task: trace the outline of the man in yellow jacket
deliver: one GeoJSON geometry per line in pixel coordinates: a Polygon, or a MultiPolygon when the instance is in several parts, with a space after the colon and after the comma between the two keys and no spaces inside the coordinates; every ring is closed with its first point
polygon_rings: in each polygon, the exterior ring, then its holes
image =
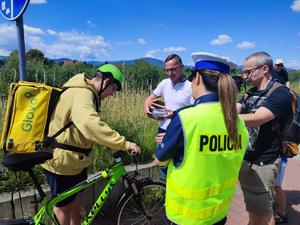
{"type": "MultiPolygon", "coordinates": [[[[89,154],[94,144],[102,145],[114,149],[127,151],[132,149],[140,153],[140,148],[134,143],[128,141],[117,132],[111,129],[105,122],[101,121],[99,114],[99,102],[105,98],[112,95],[117,91],[121,91],[121,84],[123,76],[120,70],[115,66],[111,64],[105,64],[98,68],[97,72],[92,79],[85,74],[79,74],[73,77],[65,83],[63,87],[64,91],[61,95],[56,107],[52,115],[49,130],[49,136],[55,133],[72,120],[72,125],[56,138],[56,141],[63,145],[76,149],[75,151],[58,148],[54,149],[53,154],[53,158],[42,165],[45,170],[46,175],[52,194],[55,195],[62,192],[87,178],[87,167],[92,163],[89,154]],[[80,154],[77,149],[80,149],[80,154]]],[[[57,204],[54,210],[57,217],[61,225],[70,224],[80,224],[81,194],[77,194],[57,204]]]]}

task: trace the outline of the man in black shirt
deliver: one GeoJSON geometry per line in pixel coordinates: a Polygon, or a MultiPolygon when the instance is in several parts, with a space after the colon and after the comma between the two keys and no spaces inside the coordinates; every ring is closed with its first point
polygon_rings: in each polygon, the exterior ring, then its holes
{"type": "Polygon", "coordinates": [[[274,190],[274,181],[278,173],[280,142],[279,138],[273,127],[274,121],[278,121],[281,127],[283,128],[285,121],[292,112],[291,105],[291,97],[288,89],[284,86],[277,88],[270,96],[266,96],[268,92],[275,82],[272,79],[271,73],[273,65],[273,61],[269,54],[262,52],[256,52],[245,59],[244,63],[243,78],[254,86],[247,94],[242,97],[237,106],[241,117],[244,119],[249,131],[249,143],[245,154],[243,163],[240,171],[239,180],[243,191],[246,208],[249,214],[249,225],[274,225],[273,210],[273,198],[272,194],[274,190]]]}
{"type": "Polygon", "coordinates": [[[273,80],[274,80],[282,84],[288,86],[286,87],[290,88],[290,83],[288,78],[288,74],[286,68],[284,67],[284,63],[282,59],[278,59],[275,61],[275,65],[273,70],[272,71],[272,76],[273,80]]]}

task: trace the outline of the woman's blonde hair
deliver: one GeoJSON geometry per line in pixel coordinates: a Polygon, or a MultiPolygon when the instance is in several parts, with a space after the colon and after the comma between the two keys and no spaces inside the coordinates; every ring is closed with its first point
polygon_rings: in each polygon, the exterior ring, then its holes
{"type": "Polygon", "coordinates": [[[235,150],[239,144],[238,130],[237,125],[238,119],[238,115],[236,107],[236,103],[238,91],[236,84],[232,77],[227,74],[221,73],[218,71],[206,69],[202,69],[198,71],[202,77],[202,79],[207,90],[213,92],[218,93],[219,99],[222,109],[227,130],[229,136],[233,143],[235,150]]]}

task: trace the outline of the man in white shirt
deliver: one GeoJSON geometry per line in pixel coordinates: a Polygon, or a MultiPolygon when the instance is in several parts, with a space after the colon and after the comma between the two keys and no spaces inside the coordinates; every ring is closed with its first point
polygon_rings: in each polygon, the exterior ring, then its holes
{"type": "Polygon", "coordinates": [[[189,106],[187,105],[193,104],[194,101],[191,94],[191,82],[187,80],[187,77],[183,75],[182,71],[184,66],[180,57],[175,54],[170,54],[165,60],[165,66],[164,70],[168,76],[168,78],[161,81],[151,95],[145,100],[144,107],[145,112],[149,118],[154,118],[152,111],[153,107],[152,102],[156,99],[162,97],[165,103],[165,107],[169,113],[168,118],[160,118],[160,126],[158,132],[159,134],[165,132],[170,122],[170,119],[167,119],[172,116],[172,112],[182,107],[189,106]]]}

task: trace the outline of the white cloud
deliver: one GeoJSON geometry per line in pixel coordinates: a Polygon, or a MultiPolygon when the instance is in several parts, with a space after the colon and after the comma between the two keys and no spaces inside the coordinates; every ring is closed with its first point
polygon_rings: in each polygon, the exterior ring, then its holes
{"type": "Polygon", "coordinates": [[[160,53],[160,49],[154,49],[152,50],[151,50],[146,53],[146,57],[155,58],[155,56],[159,51],[160,53]]]}
{"type": "Polygon", "coordinates": [[[9,51],[5,49],[0,49],[0,55],[3,56],[9,56],[10,55],[10,51],[9,51]]]}
{"type": "Polygon", "coordinates": [[[24,26],[24,30],[26,34],[39,35],[45,34],[44,33],[44,31],[42,29],[29,26],[25,25],[24,26]]]}
{"type": "Polygon", "coordinates": [[[30,0],[30,4],[43,4],[47,3],[47,0],[30,0]]]}
{"type": "Polygon", "coordinates": [[[11,51],[15,49],[17,49],[17,34],[15,25],[0,24],[0,50],[1,48],[3,53],[4,49],[6,51],[11,51]]]}
{"type": "Polygon", "coordinates": [[[120,41],[115,44],[119,45],[139,45],[137,44],[143,45],[148,43],[142,38],[140,38],[135,41],[120,41]]]}
{"type": "MultiPolygon", "coordinates": [[[[101,35],[92,35],[81,32],[73,31],[67,31],[59,32],[49,29],[45,33],[42,29],[25,25],[24,24],[25,38],[25,42],[26,50],[31,48],[35,48],[41,50],[46,56],[50,58],[57,57],[66,57],[74,59],[85,60],[99,59],[108,56],[107,50],[110,46],[104,39],[101,35]]],[[[17,48],[17,35],[15,25],[0,24],[0,46],[1,52],[7,53],[17,48]]]]}
{"type": "Polygon", "coordinates": [[[133,45],[134,43],[130,41],[120,41],[115,44],[119,45],[133,45]]]}
{"type": "Polygon", "coordinates": [[[43,46],[45,45],[41,38],[39,36],[31,35],[26,38],[27,43],[30,43],[30,46],[36,46],[36,48],[40,49],[37,47],[43,46]]]}
{"type": "Polygon", "coordinates": [[[92,28],[96,28],[98,26],[96,25],[89,20],[86,21],[88,25],[90,25],[92,28]]]}
{"type": "Polygon", "coordinates": [[[49,29],[48,28],[47,33],[50,35],[57,35],[57,32],[53,30],[49,29]]]}
{"type": "Polygon", "coordinates": [[[251,49],[255,47],[256,45],[252,42],[244,41],[242,42],[237,45],[236,44],[236,48],[243,49],[243,50],[247,49],[251,49]]]}
{"type": "Polygon", "coordinates": [[[181,52],[186,51],[186,48],[179,46],[181,47],[172,47],[164,48],[163,52],[181,52]]]}
{"type": "Polygon", "coordinates": [[[300,68],[300,60],[290,60],[286,63],[286,67],[299,70],[300,68]]]}
{"type": "Polygon", "coordinates": [[[69,57],[83,60],[94,59],[98,59],[104,57],[102,56],[107,56],[107,49],[111,46],[107,43],[106,43],[103,37],[99,35],[90,35],[80,32],[75,31],[67,32],[55,32],[49,32],[55,35],[57,39],[51,44],[46,46],[45,49],[48,55],[52,56],[65,57],[69,57]]]}
{"type": "Polygon", "coordinates": [[[210,41],[210,44],[213,45],[222,45],[227,43],[232,42],[232,38],[229,35],[225,34],[221,34],[219,35],[218,35],[217,39],[214,39],[210,41]]]}
{"type": "MultiPolygon", "coordinates": [[[[18,48],[17,41],[17,37],[16,26],[12,25],[4,24],[0,24],[0,47],[2,50],[11,51],[18,48]]],[[[37,39],[40,39],[39,34],[40,35],[44,35],[44,33],[42,29],[28,26],[24,24],[25,47],[26,45],[27,49],[32,47],[36,45],[37,41],[37,39]]],[[[40,44],[41,40],[40,40],[38,41],[40,44]]]]}
{"type": "Polygon", "coordinates": [[[139,44],[147,44],[147,43],[143,38],[139,38],[138,41],[139,44]]]}
{"type": "Polygon", "coordinates": [[[294,0],[294,2],[293,2],[291,7],[293,11],[298,12],[300,12],[300,0],[294,0]]]}

